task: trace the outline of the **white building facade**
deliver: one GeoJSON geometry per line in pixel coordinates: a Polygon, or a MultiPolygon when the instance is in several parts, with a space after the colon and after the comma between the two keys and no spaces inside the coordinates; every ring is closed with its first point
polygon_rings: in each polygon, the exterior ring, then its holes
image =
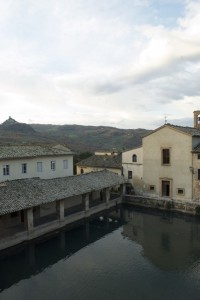
{"type": "Polygon", "coordinates": [[[126,179],[127,179],[126,191],[128,194],[137,193],[135,194],[140,194],[142,193],[143,185],[143,148],[142,146],[140,147],[131,149],[122,153],[122,162],[123,174],[126,179]]]}
{"type": "Polygon", "coordinates": [[[73,154],[70,149],[62,145],[21,145],[17,146],[0,146],[0,183],[8,180],[12,180],[29,178],[38,177],[42,179],[47,179],[70,176],[73,175],[73,154]]]}

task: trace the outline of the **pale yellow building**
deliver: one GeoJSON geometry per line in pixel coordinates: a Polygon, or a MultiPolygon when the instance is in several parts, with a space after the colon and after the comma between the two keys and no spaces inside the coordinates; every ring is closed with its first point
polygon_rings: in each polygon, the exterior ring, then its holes
{"type": "Polygon", "coordinates": [[[85,173],[87,173],[105,170],[105,169],[119,175],[123,174],[122,173],[122,155],[116,152],[110,152],[106,151],[102,152],[98,151],[92,156],[83,160],[76,164],[76,169],[77,175],[85,173]]]}
{"type": "Polygon", "coordinates": [[[166,123],[165,125],[157,129],[147,136],[143,138],[143,190],[143,194],[148,196],[165,197],[169,197],[176,200],[189,200],[193,198],[192,187],[193,174],[192,170],[193,164],[193,155],[192,153],[193,145],[200,143],[200,131],[194,128],[175,126],[166,123]]]}
{"type": "Polygon", "coordinates": [[[189,200],[200,200],[200,132],[199,128],[200,124],[200,111],[194,111],[194,127],[185,127],[166,124],[158,128],[143,138],[141,148],[131,150],[123,153],[122,163],[125,177],[130,181],[128,175],[132,169],[132,183],[136,194],[157,198],[167,198],[184,201],[189,200]],[[138,162],[132,162],[132,166],[129,161],[133,158],[134,153],[138,158],[138,162]],[[136,165],[141,163],[141,166],[136,165]]]}

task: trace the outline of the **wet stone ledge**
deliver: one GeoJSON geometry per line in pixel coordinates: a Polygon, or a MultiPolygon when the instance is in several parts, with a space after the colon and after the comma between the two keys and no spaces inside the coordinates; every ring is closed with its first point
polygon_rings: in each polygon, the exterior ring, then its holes
{"type": "Polygon", "coordinates": [[[147,207],[156,209],[172,211],[176,211],[184,213],[186,213],[194,215],[200,215],[200,202],[196,201],[179,201],[171,199],[166,199],[146,197],[134,195],[124,195],[123,198],[123,203],[128,204],[139,206],[147,207]]]}

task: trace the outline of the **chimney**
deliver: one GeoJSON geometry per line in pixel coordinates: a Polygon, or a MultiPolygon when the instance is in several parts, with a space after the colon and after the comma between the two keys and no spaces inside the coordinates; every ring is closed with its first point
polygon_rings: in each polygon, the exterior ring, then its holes
{"type": "Polygon", "coordinates": [[[196,111],[193,112],[194,116],[194,128],[196,128],[200,130],[200,110],[196,111]]]}

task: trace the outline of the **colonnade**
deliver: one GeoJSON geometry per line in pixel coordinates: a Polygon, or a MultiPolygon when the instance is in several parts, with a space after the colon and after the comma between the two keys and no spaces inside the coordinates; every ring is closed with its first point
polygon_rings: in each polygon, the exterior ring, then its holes
{"type": "MultiPolygon", "coordinates": [[[[34,223],[34,216],[33,207],[24,210],[24,216],[26,229],[29,233],[33,232],[34,228],[35,228],[34,223]]],[[[56,203],[56,211],[58,218],[56,219],[60,222],[64,222],[70,215],[65,217],[65,201],[67,201],[67,199],[63,199],[61,200],[57,200],[56,203]]],[[[90,206],[90,201],[92,201],[92,199],[90,199],[90,193],[85,193],[83,194],[82,195],[82,200],[83,208],[82,212],[85,216],[85,217],[89,216],[92,209],[90,206]]],[[[109,208],[111,200],[110,199],[110,188],[105,188],[101,190],[102,199],[101,197],[102,202],[98,204],[102,204],[102,210],[109,208]]],[[[120,184],[120,191],[119,198],[121,198],[124,192],[124,184],[120,184]]],[[[94,206],[97,207],[98,205],[94,206]]]]}

